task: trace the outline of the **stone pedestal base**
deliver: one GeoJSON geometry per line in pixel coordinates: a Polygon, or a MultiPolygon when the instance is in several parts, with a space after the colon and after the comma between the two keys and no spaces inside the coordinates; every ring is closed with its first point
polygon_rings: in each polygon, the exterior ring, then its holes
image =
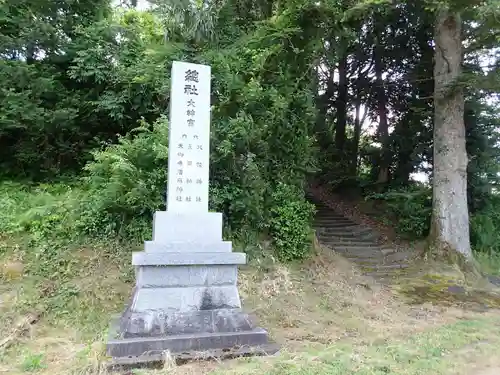
{"type": "Polygon", "coordinates": [[[194,359],[246,355],[268,355],[273,354],[278,350],[277,346],[269,342],[267,331],[261,328],[255,327],[248,315],[237,309],[220,309],[194,312],[190,313],[150,314],[145,318],[138,314],[127,312],[120,318],[116,319],[111,328],[107,346],[107,352],[115,364],[130,364],[161,361],[167,351],[173,358],[188,359],[194,359]],[[146,320],[155,322],[152,326],[146,327],[144,323],[146,320]]]}
{"type": "Polygon", "coordinates": [[[133,364],[161,360],[166,352],[175,357],[182,358],[222,357],[230,355],[261,354],[273,354],[278,348],[268,342],[268,334],[264,329],[256,327],[248,315],[241,311],[241,304],[237,286],[237,266],[246,263],[246,254],[231,252],[231,242],[222,241],[222,215],[214,213],[187,215],[157,212],[154,219],[153,241],[145,242],[145,251],[132,254],[132,263],[136,268],[136,284],[128,309],[112,324],[106,350],[116,364],[133,364]]]}

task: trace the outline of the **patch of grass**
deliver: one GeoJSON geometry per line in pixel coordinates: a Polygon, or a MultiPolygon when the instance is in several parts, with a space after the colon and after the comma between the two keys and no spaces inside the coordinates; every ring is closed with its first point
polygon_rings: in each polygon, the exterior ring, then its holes
{"type": "MultiPolygon", "coordinates": [[[[482,360],[500,347],[499,318],[493,314],[479,314],[449,307],[445,310],[434,305],[412,306],[405,304],[395,292],[362,275],[351,263],[327,249],[319,248],[315,256],[302,264],[285,265],[276,263],[272,257],[254,257],[251,264],[240,269],[239,289],[245,309],[257,316],[259,325],[269,330],[273,338],[283,346],[282,354],[275,357],[243,359],[222,362],[202,362],[173,368],[169,363],[164,370],[136,370],[136,374],[258,374],[281,375],[346,374],[375,375],[460,374],[465,365],[482,360]]],[[[58,190],[42,189],[41,198],[32,197],[30,191],[9,192],[1,205],[6,208],[6,217],[0,218],[2,228],[9,229],[10,235],[0,238],[0,332],[10,334],[19,320],[27,314],[35,312],[41,316],[37,322],[17,332],[10,345],[0,349],[0,373],[19,374],[30,372],[40,374],[107,374],[103,365],[105,336],[111,315],[121,312],[130,297],[134,279],[129,255],[136,245],[110,240],[105,242],[61,239],[48,235],[53,228],[26,232],[30,222],[59,206],[59,199],[74,197],[75,191],[63,187],[58,190]]],[[[257,252],[271,253],[262,242],[257,252]]],[[[63,215],[58,224],[72,219],[63,215]]]]}
{"type": "MultiPolygon", "coordinates": [[[[412,308],[400,302],[391,291],[360,275],[358,270],[347,261],[326,249],[322,249],[314,258],[301,265],[286,266],[275,263],[270,258],[267,262],[257,261],[241,270],[239,287],[245,308],[258,316],[259,325],[269,330],[276,341],[283,345],[283,353],[275,357],[243,359],[221,362],[203,362],[157,370],[137,370],[136,374],[200,374],[212,372],[216,374],[364,374],[368,375],[391,374],[420,374],[420,367],[433,374],[443,374],[453,353],[468,344],[487,340],[498,349],[499,318],[487,316],[479,319],[477,314],[451,309],[444,314],[434,307],[420,308],[425,313],[416,318],[412,308]]],[[[70,275],[54,280],[49,294],[41,297],[36,279],[27,273],[4,290],[2,296],[15,290],[13,302],[0,306],[14,321],[21,307],[43,307],[45,312],[40,321],[16,340],[14,345],[0,354],[0,369],[12,374],[22,373],[26,363],[31,362],[36,366],[35,352],[41,356],[38,374],[107,374],[103,366],[105,333],[110,316],[121,311],[129,296],[133,281],[128,257],[105,255],[107,250],[102,245],[71,250],[77,266],[70,275]]],[[[4,331],[13,325],[5,322],[4,331]]]]}
{"type": "Polygon", "coordinates": [[[475,257],[480,266],[482,271],[488,274],[496,276],[500,276],[500,254],[493,252],[489,253],[481,252],[476,252],[475,257]]]}
{"type": "Polygon", "coordinates": [[[42,354],[36,354],[28,353],[24,358],[22,363],[21,364],[21,369],[25,372],[37,372],[46,368],[47,366],[44,362],[44,355],[42,354]]]}
{"type": "MultiPolygon", "coordinates": [[[[70,210],[64,210],[65,207],[71,207],[72,203],[78,200],[82,193],[80,189],[67,184],[49,184],[33,186],[24,185],[13,182],[2,182],[0,185],[0,233],[6,234],[19,233],[34,228],[32,226],[43,225],[40,219],[44,218],[43,222],[48,222],[56,220],[61,221],[66,219],[70,220],[70,210]],[[62,214],[68,217],[58,217],[62,214]]],[[[67,221],[66,226],[71,227],[67,221]]]]}
{"type": "Polygon", "coordinates": [[[457,374],[457,369],[464,364],[458,355],[462,356],[467,349],[472,349],[473,345],[487,339],[492,347],[487,352],[491,354],[499,349],[500,339],[496,336],[500,331],[498,318],[490,317],[476,320],[464,321],[445,325],[435,329],[412,335],[407,338],[389,340],[373,345],[359,344],[355,346],[349,345],[337,345],[320,350],[308,352],[298,357],[292,353],[287,353],[280,358],[264,361],[253,359],[246,363],[239,361],[237,367],[233,364],[228,368],[217,370],[213,374],[252,374],[257,373],[257,369],[268,375],[310,375],[314,374],[333,375],[355,374],[364,375],[380,375],[384,374],[403,375],[431,374],[435,375],[446,374],[457,374]]]}

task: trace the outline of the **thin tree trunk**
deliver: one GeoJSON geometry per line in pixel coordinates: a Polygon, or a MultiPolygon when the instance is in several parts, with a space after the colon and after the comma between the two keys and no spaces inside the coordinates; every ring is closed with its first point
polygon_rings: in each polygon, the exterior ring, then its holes
{"type": "Polygon", "coordinates": [[[331,75],[327,81],[327,85],[325,93],[317,98],[316,103],[317,110],[317,115],[315,127],[315,131],[318,141],[319,145],[323,151],[327,151],[330,147],[332,145],[333,137],[329,130],[327,122],[327,116],[330,103],[334,94],[334,89],[333,78],[331,75]]]}
{"type": "Polygon", "coordinates": [[[354,124],[353,145],[351,165],[351,174],[353,177],[357,177],[358,165],[358,161],[359,145],[361,133],[361,126],[362,124],[360,116],[360,109],[361,101],[359,97],[359,93],[357,93],[355,100],[355,115],[354,124]]]}
{"type": "Polygon", "coordinates": [[[434,77],[435,81],[434,98],[435,115],[434,120],[434,157],[433,180],[433,206],[431,228],[429,240],[429,253],[435,257],[451,259],[456,262],[473,260],[469,236],[469,221],[467,201],[467,160],[464,118],[464,95],[462,90],[457,84],[461,71],[463,55],[462,51],[461,20],[460,14],[447,9],[438,11],[435,28],[435,56],[434,77]]]}
{"type": "Polygon", "coordinates": [[[344,152],[346,137],[347,109],[348,84],[347,79],[347,70],[348,66],[347,55],[344,55],[341,59],[338,66],[339,76],[338,95],[336,101],[337,117],[337,121],[335,133],[335,143],[338,154],[342,157],[344,152]]]}
{"type": "Polygon", "coordinates": [[[382,147],[377,182],[383,184],[389,182],[389,166],[391,162],[391,157],[389,147],[389,129],[387,111],[387,98],[385,90],[384,83],[382,76],[384,69],[384,65],[382,59],[383,47],[377,37],[374,49],[374,60],[376,79],[377,106],[379,119],[378,135],[382,147]]]}

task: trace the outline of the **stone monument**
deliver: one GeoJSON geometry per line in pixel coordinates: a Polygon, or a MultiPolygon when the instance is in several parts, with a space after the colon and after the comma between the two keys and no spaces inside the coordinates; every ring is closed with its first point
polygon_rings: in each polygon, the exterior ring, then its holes
{"type": "Polygon", "coordinates": [[[246,254],[232,252],[232,243],[222,239],[222,213],[208,212],[208,198],[210,126],[210,89],[211,71],[210,66],[175,61],[172,66],[169,143],[167,210],[155,213],[153,221],[153,241],[146,241],[143,252],[132,253],[132,263],[136,269],[136,283],[131,300],[123,314],[112,325],[106,351],[115,363],[130,364],[161,360],[166,351],[175,357],[180,357],[221,356],[229,354],[266,354],[277,349],[268,343],[268,334],[264,329],[256,327],[249,315],[243,312],[237,287],[237,266],[246,263],[246,254]]]}

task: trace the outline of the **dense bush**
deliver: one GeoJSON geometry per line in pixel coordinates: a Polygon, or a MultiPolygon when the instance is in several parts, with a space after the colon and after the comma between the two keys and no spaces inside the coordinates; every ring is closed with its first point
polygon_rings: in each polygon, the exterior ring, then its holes
{"type": "Polygon", "coordinates": [[[428,234],[430,227],[430,221],[432,210],[432,197],[430,188],[417,186],[394,190],[384,193],[370,195],[366,198],[385,201],[388,212],[387,217],[392,217],[392,223],[398,232],[410,238],[422,238],[428,234]]]}
{"type": "MultiPolygon", "coordinates": [[[[150,126],[144,122],[129,135],[120,138],[117,144],[110,145],[102,150],[94,152],[94,160],[86,166],[85,185],[89,194],[82,200],[78,222],[79,230],[93,235],[114,234],[141,239],[150,235],[151,220],[153,213],[163,207],[167,177],[168,141],[168,121],[163,117],[150,126]]],[[[220,164],[215,166],[216,173],[212,177],[210,200],[210,209],[225,212],[227,226],[238,236],[245,232],[269,231],[275,243],[279,258],[286,260],[302,258],[306,255],[310,245],[311,220],[312,208],[305,200],[303,191],[298,185],[276,184],[272,176],[256,161],[264,155],[250,157],[248,153],[236,158],[236,161],[242,161],[240,168],[236,162],[232,169],[227,168],[225,175],[221,173],[220,164]]],[[[222,164],[221,148],[214,147],[212,153],[217,161],[222,164]]],[[[233,124],[233,132],[238,131],[236,120],[233,124]]]]}
{"type": "Polygon", "coordinates": [[[94,160],[84,168],[88,174],[84,179],[88,192],[87,198],[82,202],[81,209],[80,229],[85,232],[96,235],[118,233],[122,235],[140,238],[149,234],[148,230],[153,213],[159,210],[164,201],[167,172],[166,168],[168,155],[168,123],[166,117],[161,117],[151,127],[143,121],[140,126],[132,131],[127,135],[119,138],[118,144],[108,145],[105,149],[93,152],[94,160]]]}
{"type": "MultiPolygon", "coordinates": [[[[402,189],[394,190],[381,194],[374,194],[367,197],[369,199],[374,199],[384,201],[389,211],[384,216],[391,219],[392,224],[398,232],[410,238],[424,238],[428,233],[430,228],[431,208],[431,203],[432,197],[430,188],[426,188],[418,186],[402,189]]],[[[483,208],[470,216],[470,231],[471,245],[475,251],[488,254],[500,254],[500,198],[491,195],[485,202],[483,208]]]]}
{"type": "Polygon", "coordinates": [[[500,255],[500,199],[497,197],[492,197],[483,209],[474,214],[471,218],[471,241],[475,250],[486,253],[495,253],[500,255]]]}
{"type": "Polygon", "coordinates": [[[314,206],[303,200],[303,191],[292,186],[281,183],[279,183],[276,190],[272,195],[273,201],[271,212],[270,228],[278,259],[286,261],[305,258],[308,254],[311,248],[312,238],[311,228],[312,216],[314,212],[314,206]]]}

